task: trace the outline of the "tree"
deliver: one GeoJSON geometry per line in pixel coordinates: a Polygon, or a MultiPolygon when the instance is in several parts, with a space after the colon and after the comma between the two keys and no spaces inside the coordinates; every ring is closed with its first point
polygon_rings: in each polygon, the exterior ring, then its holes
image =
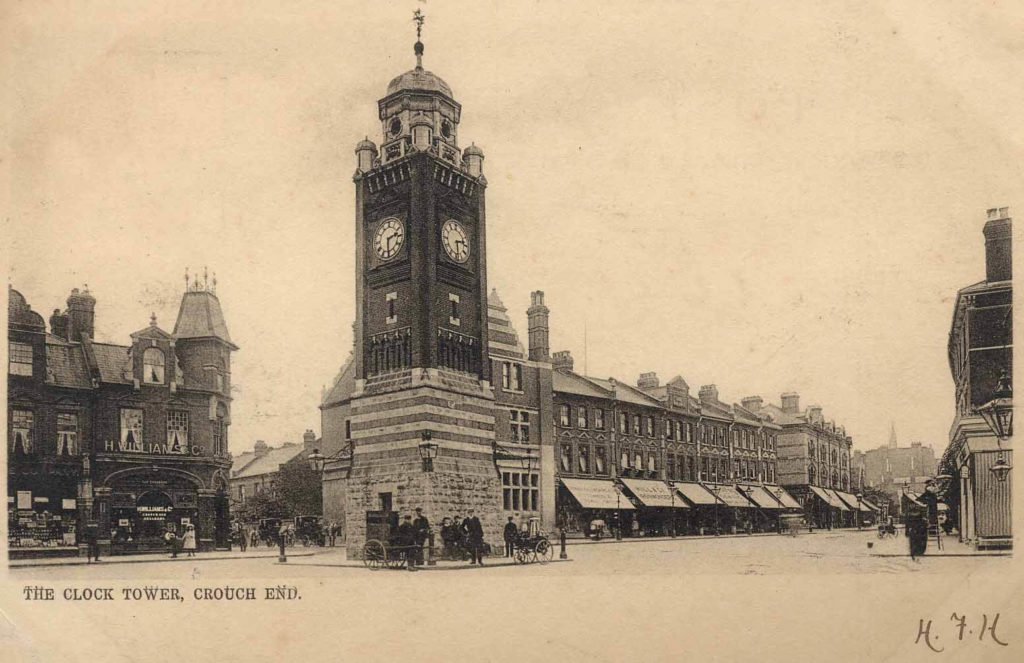
{"type": "Polygon", "coordinates": [[[235,509],[236,518],[245,522],[257,522],[265,518],[285,518],[290,517],[287,506],[275,490],[267,490],[254,495],[235,509]]]}
{"type": "Polygon", "coordinates": [[[320,476],[310,467],[306,454],[301,454],[280,467],[276,482],[278,493],[287,510],[290,517],[302,515],[322,515],[322,486],[320,476]]]}

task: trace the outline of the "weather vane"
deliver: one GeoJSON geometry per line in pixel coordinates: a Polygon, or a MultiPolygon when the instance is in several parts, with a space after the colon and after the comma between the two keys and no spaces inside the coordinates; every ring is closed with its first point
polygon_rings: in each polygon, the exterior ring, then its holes
{"type": "Polygon", "coordinates": [[[416,69],[422,69],[422,57],[424,49],[422,42],[420,41],[421,37],[422,27],[425,20],[425,16],[420,9],[415,9],[413,16],[413,20],[417,26],[417,42],[415,43],[414,50],[417,60],[416,69]]]}

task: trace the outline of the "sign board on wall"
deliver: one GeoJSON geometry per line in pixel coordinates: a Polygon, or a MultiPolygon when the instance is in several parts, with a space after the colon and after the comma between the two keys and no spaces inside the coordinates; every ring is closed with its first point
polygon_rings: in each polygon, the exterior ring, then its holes
{"type": "Polygon", "coordinates": [[[62,499],[62,508],[65,510],[75,510],[77,507],[75,499],[68,499],[64,498],[66,499],[62,499]]]}
{"type": "Polygon", "coordinates": [[[118,526],[123,527],[128,527],[129,525],[129,519],[125,518],[120,518],[118,521],[118,526]]]}
{"type": "Polygon", "coordinates": [[[17,509],[32,509],[32,496],[31,491],[17,491],[17,509]]]}

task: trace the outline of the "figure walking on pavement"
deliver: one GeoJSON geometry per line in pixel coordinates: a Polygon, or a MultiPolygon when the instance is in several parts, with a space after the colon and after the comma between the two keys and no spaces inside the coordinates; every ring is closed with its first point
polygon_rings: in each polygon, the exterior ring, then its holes
{"type": "Polygon", "coordinates": [[[194,557],[196,549],[196,536],[194,526],[190,524],[188,525],[182,538],[183,543],[183,547],[186,552],[188,557],[194,557]]]}
{"type": "Polygon", "coordinates": [[[415,565],[422,566],[424,562],[423,555],[423,545],[429,537],[430,527],[428,519],[422,513],[422,508],[418,507],[415,510],[416,516],[412,523],[414,531],[414,538],[415,544],[413,560],[415,565]]]}
{"type": "Polygon", "coordinates": [[[405,554],[406,566],[409,571],[416,571],[415,554],[414,550],[416,538],[416,531],[412,523],[412,517],[408,514],[404,516],[402,524],[398,528],[396,543],[405,554]]]}
{"type": "Polygon", "coordinates": [[[515,541],[518,536],[518,529],[513,521],[513,516],[508,516],[508,521],[504,528],[505,556],[511,558],[514,554],[515,541]]]}
{"type": "Polygon", "coordinates": [[[467,543],[471,557],[471,565],[476,564],[483,565],[482,559],[483,537],[482,525],[478,517],[475,516],[473,508],[468,511],[468,516],[463,522],[463,527],[466,533],[467,543]]]}

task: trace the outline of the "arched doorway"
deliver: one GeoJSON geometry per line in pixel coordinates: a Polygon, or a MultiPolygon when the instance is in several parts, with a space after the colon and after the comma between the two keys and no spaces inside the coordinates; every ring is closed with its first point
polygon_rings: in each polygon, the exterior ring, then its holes
{"type": "Polygon", "coordinates": [[[160,542],[169,522],[174,510],[172,498],[168,494],[161,491],[148,491],[138,497],[136,505],[136,521],[134,525],[134,537],[140,542],[160,542]]]}
{"type": "Polygon", "coordinates": [[[164,551],[166,545],[163,538],[166,531],[172,527],[179,535],[189,523],[198,527],[198,490],[203,487],[201,480],[189,472],[172,468],[152,467],[120,470],[109,474],[104,484],[111,489],[110,498],[112,541],[112,553],[124,553],[164,551]]]}

